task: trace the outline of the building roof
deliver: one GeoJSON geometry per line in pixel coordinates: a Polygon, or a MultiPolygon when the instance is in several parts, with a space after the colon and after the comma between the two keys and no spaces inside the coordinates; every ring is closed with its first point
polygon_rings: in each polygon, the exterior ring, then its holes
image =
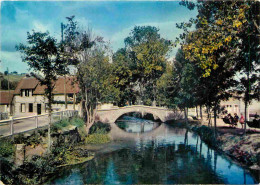
{"type": "MultiPolygon", "coordinates": [[[[74,93],[78,93],[79,91],[79,87],[75,77],[66,77],[66,93],[69,94],[74,93]]],[[[65,77],[59,77],[57,81],[55,82],[55,86],[53,92],[53,94],[64,94],[64,87],[65,77]]],[[[42,86],[39,84],[36,88],[33,94],[44,94],[44,89],[46,88],[45,84],[44,86],[42,86]]]]}
{"type": "Polygon", "coordinates": [[[20,94],[21,89],[35,89],[36,87],[39,83],[39,82],[36,78],[32,77],[25,77],[21,79],[16,88],[14,92],[14,94],[20,94]]]}
{"type": "MultiPolygon", "coordinates": [[[[44,94],[45,92],[46,85],[40,85],[40,83],[36,78],[32,77],[24,77],[18,84],[16,89],[15,90],[15,94],[20,94],[21,89],[34,89],[33,94],[44,94]]],[[[71,76],[67,77],[66,78],[66,93],[69,94],[74,93],[78,93],[79,91],[79,87],[75,77],[71,76]]],[[[55,88],[54,86],[53,94],[64,94],[64,85],[65,77],[58,77],[58,79],[55,83],[55,88]]]]}
{"type": "Polygon", "coordinates": [[[14,93],[14,90],[10,90],[10,97],[9,95],[9,91],[0,91],[0,104],[3,105],[10,104],[11,101],[14,93]]]}

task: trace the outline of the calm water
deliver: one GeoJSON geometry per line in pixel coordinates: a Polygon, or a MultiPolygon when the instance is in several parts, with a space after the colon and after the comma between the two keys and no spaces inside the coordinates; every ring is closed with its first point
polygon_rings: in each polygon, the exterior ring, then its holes
{"type": "Polygon", "coordinates": [[[49,184],[88,184],[92,183],[111,184],[118,184],[157,183],[164,184],[183,183],[188,184],[210,183],[233,184],[252,184],[257,183],[249,172],[217,152],[211,149],[201,141],[199,137],[183,128],[176,128],[170,125],[154,123],[150,121],[134,118],[124,117],[125,122],[118,123],[120,130],[116,125],[112,125],[111,136],[114,140],[119,140],[111,143],[97,154],[93,160],[87,163],[74,166],[62,170],[49,184]]]}

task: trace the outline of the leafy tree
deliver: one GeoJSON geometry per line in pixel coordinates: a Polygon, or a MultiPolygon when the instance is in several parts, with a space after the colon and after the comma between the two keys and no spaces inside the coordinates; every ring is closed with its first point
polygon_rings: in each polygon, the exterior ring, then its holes
{"type": "Polygon", "coordinates": [[[176,59],[175,66],[176,66],[175,75],[177,75],[179,79],[179,81],[177,95],[175,98],[175,104],[177,104],[179,108],[184,109],[185,119],[187,123],[188,120],[188,108],[193,107],[194,107],[195,99],[195,92],[194,90],[198,82],[197,81],[197,76],[194,65],[185,59],[183,52],[179,49],[176,55],[176,59]]]}
{"type": "Polygon", "coordinates": [[[51,117],[53,98],[53,91],[55,84],[58,75],[62,75],[67,73],[66,64],[61,58],[60,52],[60,48],[55,38],[51,37],[48,32],[44,33],[32,31],[32,33],[27,32],[27,39],[28,45],[20,44],[15,47],[23,54],[22,58],[23,62],[26,62],[33,71],[32,75],[39,80],[40,84],[46,86],[45,91],[45,95],[48,100],[47,106],[48,105],[49,124],[48,125],[48,148],[50,151],[51,143],[50,129],[51,125],[51,117]]]}
{"type": "Polygon", "coordinates": [[[67,17],[68,23],[65,28],[64,53],[64,57],[66,61],[70,64],[75,66],[77,70],[76,74],[80,89],[80,95],[82,111],[86,121],[86,131],[89,132],[89,130],[94,123],[96,118],[96,114],[97,104],[105,102],[109,102],[113,100],[117,97],[119,92],[110,84],[112,83],[111,76],[111,65],[109,62],[109,58],[106,54],[108,49],[108,45],[104,42],[102,37],[94,37],[91,31],[92,30],[82,31],[78,28],[77,23],[74,19],[74,15],[70,17],[67,17]]]}
{"type": "Polygon", "coordinates": [[[259,65],[259,52],[257,48],[259,47],[259,38],[256,33],[259,33],[259,25],[257,25],[259,18],[259,2],[255,1],[235,1],[217,2],[198,1],[194,6],[190,6],[190,2],[184,1],[181,4],[185,5],[192,10],[196,6],[199,13],[196,20],[190,20],[190,22],[185,24],[183,23],[177,26],[184,29],[185,33],[181,36],[186,39],[183,47],[187,58],[193,61],[197,61],[203,72],[204,77],[210,76],[212,72],[217,70],[222,65],[233,75],[240,73],[237,88],[239,94],[244,94],[243,97],[245,104],[245,117],[247,121],[247,107],[249,102],[253,99],[259,99],[259,74],[259,70],[257,66],[259,65]],[[196,26],[196,31],[189,33],[187,28],[191,26],[193,22],[196,26]],[[225,58],[225,62],[223,62],[223,58],[225,58]]]}
{"type": "Polygon", "coordinates": [[[112,70],[113,78],[113,83],[115,87],[119,90],[119,97],[118,104],[119,106],[123,106],[127,104],[127,102],[130,104],[134,103],[135,99],[135,95],[133,89],[133,83],[134,85],[133,78],[133,74],[132,70],[131,61],[127,53],[125,48],[120,48],[113,56],[112,70]]]}
{"type": "Polygon", "coordinates": [[[157,91],[157,101],[160,107],[161,106],[165,106],[171,108],[175,108],[178,106],[174,103],[174,99],[177,95],[178,83],[178,76],[174,74],[175,70],[175,65],[168,62],[166,66],[166,70],[164,74],[157,80],[156,85],[158,90],[157,91]]]}
{"type": "MultiPolygon", "coordinates": [[[[159,31],[156,27],[148,26],[136,26],[132,31],[129,37],[126,38],[125,41],[126,48],[133,65],[132,72],[133,72],[132,76],[139,88],[140,98],[141,96],[141,101],[145,101],[144,97],[145,97],[145,90],[150,88],[152,93],[152,101],[155,101],[156,89],[155,84],[156,86],[156,80],[164,73],[166,65],[166,55],[169,50],[170,41],[164,39],[160,37],[159,31]]],[[[146,91],[148,93],[150,91],[146,91]]]]}

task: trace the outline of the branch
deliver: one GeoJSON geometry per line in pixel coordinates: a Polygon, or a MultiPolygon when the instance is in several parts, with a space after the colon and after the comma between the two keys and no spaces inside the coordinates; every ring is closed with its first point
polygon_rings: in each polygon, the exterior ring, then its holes
{"type": "Polygon", "coordinates": [[[260,28],[259,27],[255,21],[254,19],[253,22],[258,31],[259,32],[260,32],[260,28]]]}

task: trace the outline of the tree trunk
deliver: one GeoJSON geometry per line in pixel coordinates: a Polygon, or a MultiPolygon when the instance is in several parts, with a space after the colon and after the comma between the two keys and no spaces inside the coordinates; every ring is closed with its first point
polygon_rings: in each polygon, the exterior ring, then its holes
{"type": "Polygon", "coordinates": [[[210,108],[211,107],[207,106],[207,110],[208,118],[208,127],[212,126],[211,125],[211,117],[210,108]]]}
{"type": "Polygon", "coordinates": [[[188,124],[188,108],[184,107],[185,121],[186,124],[188,124]]]}
{"type": "Polygon", "coordinates": [[[202,106],[200,104],[200,116],[201,120],[203,120],[202,111],[202,106]]]}
{"type": "Polygon", "coordinates": [[[77,94],[73,93],[73,109],[75,112],[75,107],[76,95],[77,94]]]}
{"type": "Polygon", "coordinates": [[[49,109],[48,118],[49,121],[48,126],[48,152],[52,151],[51,150],[51,112],[49,109]]]}
{"type": "Polygon", "coordinates": [[[214,136],[216,139],[217,133],[217,123],[215,122],[217,122],[216,118],[217,120],[217,114],[216,105],[214,108],[214,136]]]}
{"type": "Polygon", "coordinates": [[[245,115],[244,128],[244,136],[246,133],[246,123],[248,120],[247,111],[248,103],[249,102],[245,101],[245,115]]]}
{"type": "Polygon", "coordinates": [[[197,120],[199,118],[198,113],[198,107],[196,105],[196,110],[197,120]]]}
{"type": "Polygon", "coordinates": [[[87,116],[86,129],[85,129],[87,133],[88,135],[89,133],[89,131],[91,127],[92,127],[95,122],[96,113],[96,109],[92,108],[90,108],[86,110],[87,112],[87,116]]]}

